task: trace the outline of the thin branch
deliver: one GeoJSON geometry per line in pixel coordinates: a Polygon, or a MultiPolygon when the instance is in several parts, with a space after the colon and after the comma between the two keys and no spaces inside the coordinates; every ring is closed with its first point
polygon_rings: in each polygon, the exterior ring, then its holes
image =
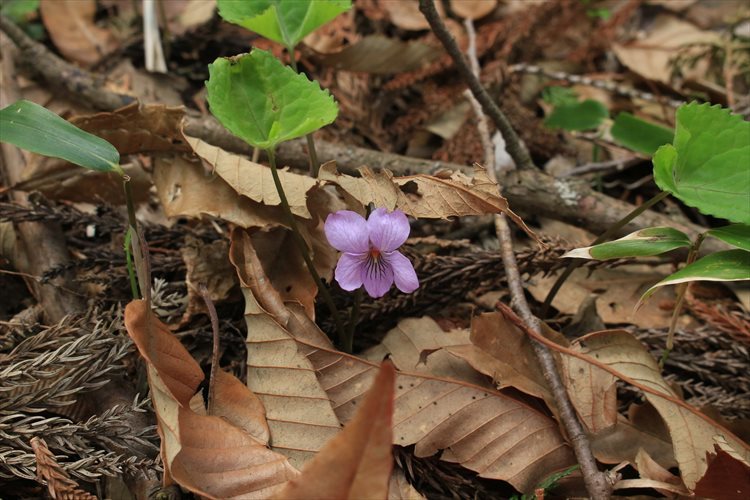
{"type": "MultiPolygon", "coordinates": [[[[538,342],[532,336],[531,343],[558,410],[559,417],[566,430],[581,468],[585,484],[592,498],[597,499],[605,499],[611,497],[612,485],[606,474],[599,471],[586,433],[576,414],[557,368],[552,352],[543,344],[538,342]]],[[[496,233],[500,244],[502,260],[506,271],[506,278],[510,292],[512,305],[518,310],[525,321],[535,333],[540,334],[541,330],[540,321],[533,315],[526,299],[518,266],[513,248],[512,234],[506,218],[504,214],[497,214],[494,218],[496,233]]],[[[469,96],[479,121],[478,128],[485,150],[486,161],[489,167],[488,174],[493,181],[498,182],[494,163],[494,156],[485,119],[474,96],[469,96]]],[[[469,39],[469,49],[467,53],[473,69],[473,76],[478,77],[479,65],[474,48],[476,36],[471,19],[467,19],[465,23],[469,39]]]]}
{"type": "Polygon", "coordinates": [[[210,416],[214,408],[215,392],[215,387],[217,375],[219,369],[220,347],[220,337],[218,315],[214,304],[211,299],[210,294],[204,283],[198,285],[199,292],[203,299],[207,308],[211,323],[213,339],[209,386],[208,399],[208,407],[207,411],[210,416]]]}
{"type": "Polygon", "coordinates": [[[535,166],[517,134],[504,114],[482,86],[478,78],[472,72],[456,42],[448,30],[437,12],[433,0],[420,0],[419,8],[429,23],[431,28],[453,60],[457,70],[481,105],[484,111],[493,121],[505,139],[507,146],[507,150],[519,169],[529,169],[535,166]]]}

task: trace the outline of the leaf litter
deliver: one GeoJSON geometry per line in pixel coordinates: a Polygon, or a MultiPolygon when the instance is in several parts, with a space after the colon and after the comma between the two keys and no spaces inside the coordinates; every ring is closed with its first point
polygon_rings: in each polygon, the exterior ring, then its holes
{"type": "MultiPolygon", "coordinates": [[[[138,216],[144,223],[154,282],[153,303],[133,301],[119,313],[97,308],[93,317],[115,327],[90,326],[91,317],[39,322],[26,307],[36,301],[27,291],[3,300],[0,359],[6,403],[0,411],[0,482],[19,495],[91,495],[122,473],[153,489],[174,485],[207,498],[389,497],[503,497],[532,492],[558,472],[564,475],[548,493],[571,496],[582,493],[580,472],[568,472],[576,461],[527,335],[480,297],[488,291],[505,298],[505,275],[487,215],[505,213],[520,225],[515,250],[536,308],[543,301],[568,249],[563,233],[548,234],[534,212],[515,213],[481,166],[471,175],[432,168],[436,160],[470,164],[482,161],[473,118],[460,117],[446,136],[433,126],[456,106],[460,82],[414,2],[356,1],[358,14],[336,18],[335,49],[318,50],[322,41],[308,36],[298,53],[300,67],[332,92],[342,108],[338,120],[315,136],[344,148],[362,145],[425,157],[424,171],[394,173],[354,159],[325,164],[316,178],[296,169],[281,169],[281,181],[316,268],[355,331],[355,354],[342,353],[329,338],[333,320],[296,249],[267,163],[183,130],[186,122],[205,112],[206,65],[223,54],[212,40],[247,40],[237,28],[216,24],[196,2],[181,2],[169,19],[175,39],[170,67],[180,92],[156,92],[161,84],[153,75],[141,102],[113,112],[67,105],[70,122],[113,143],[137,181],[138,216]],[[327,214],[348,208],[364,216],[369,205],[409,214],[414,238],[401,248],[416,269],[421,287],[410,296],[392,291],[377,301],[364,300],[354,318],[355,299],[332,283],[337,256],[322,234],[327,214]],[[196,290],[202,283],[219,310],[221,349],[214,408],[206,408],[207,369],[213,348],[205,305],[196,290]],[[105,400],[97,390],[128,395],[119,406],[105,400]],[[376,64],[357,59],[360,51],[382,53],[376,64]],[[123,428],[102,440],[91,429],[123,428]]],[[[562,378],[600,464],[630,471],[616,491],[745,498],[748,466],[748,312],[735,291],[719,286],[693,287],[679,321],[678,343],[662,369],[658,364],[675,295],[663,290],[636,313],[632,308],[644,290],[674,270],[674,261],[655,259],[637,267],[626,261],[587,264],[554,303],[548,332],[562,378]],[[618,329],[563,336],[576,321],[618,329]],[[593,295],[594,303],[582,321],[583,305],[593,295]]],[[[639,26],[633,10],[566,1],[538,4],[486,1],[451,3],[442,15],[459,41],[467,39],[461,23],[466,17],[476,22],[482,83],[500,88],[502,105],[540,165],[557,155],[588,164],[592,141],[608,159],[623,153],[601,138],[546,131],[539,118],[546,109],[538,89],[551,84],[523,69],[506,72],[508,63],[543,64],[569,58],[568,70],[678,98],[698,89],[716,104],[742,103],[748,91],[741,54],[731,61],[731,8],[713,22],[700,14],[704,2],[634,8],[650,22],[639,26]],[[608,53],[620,61],[618,69],[600,66],[608,53]],[[594,43],[580,28],[585,25],[601,36],[594,43]]],[[[40,189],[49,198],[24,206],[1,199],[0,212],[8,255],[20,255],[16,225],[40,222],[59,225],[70,263],[44,270],[43,282],[76,284],[76,292],[99,304],[127,304],[129,290],[124,256],[120,186],[63,164],[37,161],[38,169],[13,189],[40,189]]],[[[46,2],[25,18],[46,27],[49,41],[65,59],[117,76],[105,88],[131,91],[140,63],[131,27],[120,31],[130,2],[77,2],[67,21],[52,12],[75,2],[46,2]]],[[[630,168],[579,177],[610,195],[638,203],[656,188],[639,182],[651,171],[646,161],[630,168]]],[[[621,96],[605,104],[672,128],[673,111],[637,97],[621,96]]],[[[48,85],[46,98],[13,72],[27,98],[55,99],[60,90],[48,85]]],[[[717,225],[686,205],[680,208],[705,227],[717,225]]],[[[3,273],[3,285],[24,287],[20,279],[3,273]]],[[[286,57],[280,46],[256,38],[277,56],[286,57]]],[[[22,269],[21,260],[9,258],[7,269],[22,269]]]]}

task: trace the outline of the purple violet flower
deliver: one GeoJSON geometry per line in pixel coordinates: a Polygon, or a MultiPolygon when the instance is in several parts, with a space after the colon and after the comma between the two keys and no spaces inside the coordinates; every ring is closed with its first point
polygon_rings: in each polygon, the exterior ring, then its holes
{"type": "Polygon", "coordinates": [[[373,298],[382,297],[395,282],[398,289],[406,293],[414,292],[419,286],[418,278],[411,263],[398,249],[409,237],[410,227],[406,214],[398,210],[390,213],[384,208],[376,208],[366,220],[354,211],[343,210],[329,214],[324,225],[325,233],[330,244],[342,253],[335,270],[335,278],[343,290],[352,291],[364,285],[366,291],[373,298]]]}

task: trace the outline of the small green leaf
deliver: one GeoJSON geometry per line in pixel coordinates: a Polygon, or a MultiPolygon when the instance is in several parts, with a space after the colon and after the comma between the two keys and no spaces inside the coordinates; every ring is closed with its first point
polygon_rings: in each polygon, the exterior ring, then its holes
{"type": "Polygon", "coordinates": [[[653,286],[641,297],[640,302],[647,300],[659,287],[663,286],[695,281],[737,281],[750,280],[750,252],[742,250],[729,250],[710,254],[700,259],[667,277],[653,286]]]}
{"type": "Polygon", "coordinates": [[[280,62],[269,53],[255,48],[251,53],[229,58],[219,58],[209,66],[210,78],[206,83],[211,111],[227,129],[253,146],[266,150],[272,149],[280,143],[312,132],[334,121],[338,112],[338,107],[330,94],[322,90],[316,82],[312,82],[303,74],[298,74],[280,62]]]}
{"type": "Polygon", "coordinates": [[[0,4],[0,14],[5,15],[18,24],[23,24],[28,22],[30,16],[39,8],[40,0],[3,0],[0,4]]]}
{"type": "Polygon", "coordinates": [[[660,188],[671,193],[688,205],[707,214],[750,225],[750,123],[718,106],[691,103],[678,108],[674,145],[665,145],[659,148],[653,158],[655,181],[660,188]]]}
{"type": "Polygon", "coordinates": [[[226,21],[242,26],[267,38],[292,48],[309,33],[351,8],[351,0],[218,0],[219,15],[226,21]]]}
{"type": "Polygon", "coordinates": [[[41,155],[60,158],[83,167],[100,171],[112,171],[121,172],[119,165],[120,157],[118,152],[111,143],[82,130],[43,107],[26,100],[20,100],[0,110],[0,140],[41,155]]]}
{"type": "Polygon", "coordinates": [[[750,251],[750,226],[745,224],[732,224],[730,225],[713,229],[707,232],[708,235],[715,237],[729,244],[747,251],[750,251]]]}
{"type": "Polygon", "coordinates": [[[542,92],[542,99],[549,104],[553,106],[558,106],[566,104],[574,105],[578,103],[578,96],[574,89],[569,87],[553,86],[548,86],[542,92]]]}
{"type": "Polygon", "coordinates": [[[566,253],[562,257],[602,260],[631,257],[641,257],[658,255],[678,248],[691,246],[691,242],[687,235],[675,229],[668,227],[654,227],[640,230],[632,233],[620,239],[593,246],[574,249],[566,253]]]}
{"type": "Polygon", "coordinates": [[[554,108],[551,114],[545,121],[545,125],[551,128],[560,128],[571,131],[577,131],[593,129],[597,128],[608,116],[608,110],[602,103],[589,99],[581,102],[569,103],[562,104],[554,108]]]}
{"type": "Polygon", "coordinates": [[[631,150],[651,156],[655,153],[660,146],[671,143],[674,136],[674,130],[654,124],[636,117],[629,113],[621,112],[615,119],[610,132],[614,139],[618,142],[631,150]]]}

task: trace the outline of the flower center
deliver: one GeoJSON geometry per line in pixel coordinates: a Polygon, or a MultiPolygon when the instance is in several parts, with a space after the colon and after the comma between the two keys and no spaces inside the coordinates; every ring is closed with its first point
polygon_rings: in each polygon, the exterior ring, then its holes
{"type": "Polygon", "coordinates": [[[375,261],[377,262],[380,259],[381,253],[379,249],[372,247],[371,247],[369,251],[369,257],[375,261]]]}

